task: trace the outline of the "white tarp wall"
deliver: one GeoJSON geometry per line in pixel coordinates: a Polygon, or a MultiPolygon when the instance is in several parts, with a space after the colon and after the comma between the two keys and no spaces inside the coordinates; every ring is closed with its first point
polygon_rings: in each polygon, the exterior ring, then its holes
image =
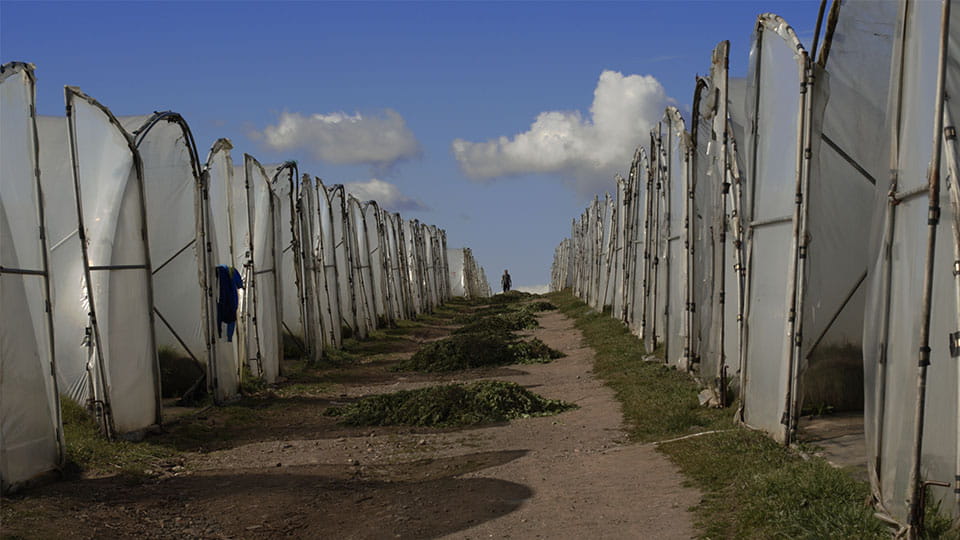
{"type": "Polygon", "coordinates": [[[290,336],[302,355],[308,355],[312,342],[312,333],[307,332],[304,320],[306,316],[305,309],[306,303],[300,247],[300,228],[296,210],[299,193],[299,174],[296,162],[287,162],[280,165],[265,167],[271,178],[271,184],[277,204],[275,209],[279,231],[278,255],[280,260],[280,270],[278,280],[282,310],[282,331],[290,336]]]}
{"type": "Polygon", "coordinates": [[[806,212],[800,237],[805,255],[805,273],[799,276],[797,312],[801,315],[796,333],[800,338],[790,425],[793,430],[805,399],[813,406],[834,405],[838,410],[863,409],[863,384],[862,339],[866,288],[864,283],[869,263],[868,251],[878,179],[889,176],[888,133],[885,127],[890,72],[889,65],[897,8],[893,2],[835,2],[818,63],[813,65],[815,83],[811,97],[810,180],[806,190],[806,212]]]}
{"type": "MultiPolygon", "coordinates": [[[[724,115],[726,110],[720,90],[711,78],[699,78],[695,87],[693,115],[691,126],[692,191],[688,192],[687,215],[693,214],[692,226],[687,229],[689,270],[687,294],[693,308],[689,314],[689,357],[701,382],[709,388],[719,389],[722,372],[722,352],[720,345],[722,330],[722,290],[724,220],[722,202],[725,169],[718,162],[718,154],[724,152],[725,130],[715,134],[713,119],[719,112],[717,108],[722,106],[724,115]]],[[[718,48],[727,46],[725,41],[718,48]]]]}
{"type": "MultiPolygon", "coordinates": [[[[957,215],[956,123],[960,110],[951,96],[960,95],[960,11],[955,4],[944,22],[940,2],[912,2],[899,5],[895,28],[889,94],[891,176],[882,178],[875,209],[882,237],[873,244],[864,335],[865,401],[865,427],[872,482],[881,510],[901,523],[910,523],[910,509],[918,510],[918,481],[942,481],[952,485],[960,471],[958,452],[958,314],[957,262],[958,258],[957,215]],[[941,21],[947,38],[943,130],[939,130],[936,121],[938,61],[940,55],[941,21]],[[923,366],[924,292],[928,267],[930,271],[929,366],[923,366]],[[941,178],[939,197],[930,199],[928,182],[930,176],[941,178]],[[933,141],[942,135],[943,148],[939,168],[933,141]],[[939,203],[939,220],[928,221],[932,216],[931,203],[939,203]],[[936,233],[935,252],[927,252],[931,233],[936,233]],[[919,394],[921,372],[925,372],[925,397],[919,394]],[[925,423],[917,425],[918,413],[925,423]]],[[[944,500],[940,510],[958,516],[957,498],[950,489],[930,487],[932,498],[944,500]]]]}
{"type": "Polygon", "coordinates": [[[32,64],[12,63],[0,66],[0,175],[0,375],[0,493],[6,493],[39,475],[58,468],[63,460],[63,442],[58,390],[55,373],[47,247],[44,235],[44,210],[40,187],[38,141],[35,113],[35,81],[32,64]]]}
{"type": "Polygon", "coordinates": [[[668,274],[669,270],[666,239],[668,232],[669,174],[669,165],[668,150],[670,129],[662,121],[654,128],[651,138],[652,154],[654,158],[653,165],[655,177],[655,190],[651,195],[653,199],[652,212],[648,229],[650,249],[650,275],[647,305],[647,318],[649,325],[645,340],[647,351],[651,353],[658,347],[664,345],[667,339],[666,301],[668,296],[668,274]]]}
{"type": "Polygon", "coordinates": [[[341,310],[343,305],[341,300],[338,273],[337,251],[334,238],[334,226],[329,193],[327,189],[319,178],[313,178],[313,189],[317,203],[316,211],[317,223],[316,227],[317,235],[313,240],[313,244],[317,259],[318,270],[322,274],[318,281],[318,288],[322,291],[318,297],[321,303],[320,310],[324,330],[323,339],[325,344],[330,347],[339,348],[341,344],[343,324],[341,310]]]}
{"type": "Polygon", "coordinates": [[[68,125],[65,117],[37,117],[39,145],[39,159],[43,189],[53,309],[54,350],[57,361],[57,381],[59,392],[84,405],[90,397],[90,375],[92,368],[90,353],[93,338],[89,333],[89,306],[87,301],[82,252],[79,237],[75,194],[73,184],[68,125]]]}
{"type": "Polygon", "coordinates": [[[469,248],[446,249],[447,255],[447,262],[449,270],[449,289],[452,297],[461,296],[467,298],[480,298],[490,296],[489,285],[481,281],[481,271],[469,248]]]}
{"type": "Polygon", "coordinates": [[[252,267],[245,285],[251,301],[246,304],[252,319],[257,347],[248,351],[248,364],[254,376],[263,377],[266,382],[273,383],[278,375],[282,352],[282,309],[278,280],[281,272],[279,251],[281,226],[276,216],[276,209],[279,203],[271,185],[271,179],[261,164],[250,155],[244,153],[244,172],[246,180],[246,188],[249,240],[249,250],[252,260],[252,267]]]}
{"type": "MultiPolygon", "coordinates": [[[[75,88],[67,87],[65,93],[79,222],[84,259],[85,288],[90,293],[88,297],[92,343],[91,362],[92,397],[108,434],[134,432],[161,422],[161,414],[156,341],[154,336],[151,264],[145,231],[146,222],[142,165],[133,140],[107,109],[75,88]]],[[[81,294],[74,279],[68,278],[65,283],[55,283],[57,294],[74,295],[81,294]]]]}
{"type": "Polygon", "coordinates": [[[156,113],[152,115],[124,117],[118,119],[134,140],[143,163],[147,226],[153,275],[155,333],[158,347],[164,347],[191,358],[208,369],[208,386],[214,366],[210,359],[214,357],[215,343],[208,336],[215,327],[215,314],[210,305],[209,271],[205,242],[199,163],[191,132],[182,117],[174,113],[156,113]]]}
{"type": "MultiPolygon", "coordinates": [[[[203,183],[208,195],[209,204],[207,208],[208,238],[210,245],[210,267],[221,265],[233,268],[243,276],[246,246],[246,233],[247,227],[245,193],[242,185],[244,177],[234,178],[235,167],[231,155],[232,144],[226,139],[218,139],[210,150],[203,171],[203,183]]],[[[232,341],[228,342],[225,324],[217,329],[215,320],[211,337],[215,342],[215,361],[211,374],[213,379],[211,383],[214,398],[218,403],[230,399],[238,394],[241,374],[240,358],[245,358],[245,337],[248,332],[244,325],[241,307],[245,289],[239,289],[238,294],[239,298],[236,333],[232,341]]],[[[219,294],[217,281],[214,276],[210,282],[215,294],[219,294]]]]}
{"type": "Polygon", "coordinates": [[[806,94],[800,92],[806,83],[807,55],[792,29],[776,15],[764,14],[758,18],[751,52],[748,100],[748,117],[755,127],[748,136],[748,177],[751,187],[746,191],[747,248],[748,273],[746,283],[745,363],[742,367],[743,422],[766,431],[780,441],[787,440],[786,426],[782,424],[789,384],[793,342],[793,313],[797,265],[796,227],[802,195],[797,197],[800,186],[803,127],[806,94]]]}
{"type": "Polygon", "coordinates": [[[451,293],[454,297],[467,297],[467,291],[465,271],[465,256],[463,248],[456,248],[448,250],[449,272],[449,277],[451,293]]]}
{"type": "Polygon", "coordinates": [[[664,277],[664,288],[657,291],[658,302],[665,312],[665,327],[663,331],[666,363],[683,370],[688,368],[685,356],[687,308],[685,302],[686,278],[688,271],[685,253],[685,233],[684,224],[689,155],[688,150],[688,137],[683,119],[676,107],[668,107],[663,120],[665,130],[662,142],[666,152],[666,164],[664,194],[664,226],[661,230],[661,240],[665,257],[660,260],[660,271],[664,277]]]}
{"type": "Polygon", "coordinates": [[[624,222],[625,228],[625,246],[623,266],[623,319],[634,334],[641,337],[642,309],[641,303],[643,282],[645,278],[643,274],[643,211],[645,199],[647,174],[646,153],[642,147],[638,147],[630,168],[626,198],[624,222]]]}
{"type": "Polygon", "coordinates": [[[352,252],[352,271],[355,278],[353,284],[355,297],[357,302],[357,325],[355,329],[359,338],[363,339],[367,337],[370,331],[376,328],[376,312],[373,281],[370,263],[370,253],[361,203],[353,195],[347,195],[347,216],[352,252]]]}
{"type": "Polygon", "coordinates": [[[302,267],[301,281],[303,292],[303,309],[305,328],[305,338],[308,342],[308,360],[315,362],[321,358],[324,346],[326,329],[324,318],[320,311],[328,307],[323,279],[323,266],[318,245],[320,238],[316,191],[310,176],[303,173],[299,186],[298,202],[296,208],[299,231],[298,245],[302,267]]]}

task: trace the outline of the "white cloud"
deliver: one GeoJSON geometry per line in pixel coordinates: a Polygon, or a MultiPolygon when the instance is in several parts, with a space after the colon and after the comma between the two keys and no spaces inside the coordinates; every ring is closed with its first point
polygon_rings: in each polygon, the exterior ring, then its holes
{"type": "Polygon", "coordinates": [[[379,167],[387,167],[401,160],[416,157],[420,152],[419,143],[401,115],[395,111],[387,109],[378,115],[348,114],[341,112],[305,116],[299,113],[282,112],[276,125],[267,126],[262,132],[255,131],[250,135],[273,150],[280,151],[307,150],[318,160],[334,164],[367,164],[379,167]]]}
{"type": "Polygon", "coordinates": [[[393,211],[426,211],[430,208],[418,200],[403,195],[395,185],[378,179],[374,178],[368,181],[345,183],[344,189],[362,201],[375,200],[382,208],[393,211]]]}
{"type": "Polygon", "coordinates": [[[528,130],[509,138],[505,136],[484,142],[473,142],[457,139],[451,144],[454,154],[464,172],[473,179],[486,179],[530,173],[559,173],[573,180],[579,192],[588,193],[611,182],[615,171],[628,169],[636,146],[646,141],[650,130],[661,117],[669,101],[661,84],[653,76],[625,75],[605,69],[600,75],[590,109],[590,118],[584,118],[579,111],[550,111],[540,113],[528,130]]]}

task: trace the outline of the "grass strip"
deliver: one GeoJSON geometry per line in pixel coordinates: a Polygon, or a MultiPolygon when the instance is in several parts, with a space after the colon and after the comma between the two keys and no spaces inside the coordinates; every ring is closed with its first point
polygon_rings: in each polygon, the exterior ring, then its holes
{"type": "Polygon", "coordinates": [[[100,434],[96,420],[81,406],[69,398],[62,397],[60,401],[63,421],[67,468],[76,473],[83,472],[99,474],[120,474],[132,477],[140,477],[147,476],[146,471],[159,461],[171,458],[179,454],[174,449],[163,446],[121,440],[109,441],[100,434]]]}
{"type": "Polygon", "coordinates": [[[623,404],[623,411],[631,440],[643,442],[651,442],[703,431],[732,427],[733,411],[703,408],[699,405],[696,383],[687,375],[658,362],[643,361],[647,356],[643,344],[620,322],[605,314],[596,312],[567,291],[545,295],[561,312],[575,320],[576,327],[583,333],[585,340],[595,351],[594,372],[616,392],[617,399],[623,404]]]}
{"type": "Polygon", "coordinates": [[[876,518],[868,504],[869,487],[819,458],[804,459],[795,451],[778,444],[763,434],[736,427],[733,422],[733,409],[707,409],[700,407],[697,397],[698,387],[691,377],[657,362],[647,362],[644,346],[622,323],[605,314],[592,310],[567,290],[546,295],[564,314],[575,320],[587,343],[596,351],[594,372],[617,393],[632,440],[647,442],[670,439],[698,432],[720,430],[716,433],[664,443],[657,448],[670,458],[704,495],[701,504],[692,509],[703,538],[882,538],[890,537],[890,531],[876,518]]]}
{"type": "Polygon", "coordinates": [[[347,406],[330,408],[325,413],[331,416],[339,416],[343,424],[354,426],[380,426],[393,425],[447,427],[499,422],[524,417],[552,415],[577,407],[559,400],[550,400],[537,395],[514,383],[499,381],[481,381],[468,384],[441,385],[368,397],[347,406]]]}

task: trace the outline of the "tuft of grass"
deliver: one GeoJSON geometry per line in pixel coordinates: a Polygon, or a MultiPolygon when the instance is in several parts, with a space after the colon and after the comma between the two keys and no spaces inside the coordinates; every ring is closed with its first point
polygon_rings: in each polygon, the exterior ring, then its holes
{"type": "Polygon", "coordinates": [[[760,433],[741,428],[663,444],[659,447],[696,485],[706,493],[700,505],[695,509],[697,524],[703,532],[703,538],[795,538],[800,539],[845,538],[869,539],[889,538],[890,532],[884,524],[873,516],[873,510],[867,505],[871,493],[868,486],[819,458],[805,460],[798,455],[760,433]]]}
{"type": "Polygon", "coordinates": [[[328,409],[325,414],[341,417],[341,423],[354,426],[374,426],[397,425],[438,427],[472,425],[507,421],[516,418],[556,414],[577,407],[573,404],[543,398],[514,383],[499,381],[481,381],[464,385],[460,384],[443,385],[368,397],[350,405],[328,409]]]}
{"type": "Polygon", "coordinates": [[[60,396],[66,451],[67,468],[79,472],[105,475],[120,474],[133,477],[142,477],[148,475],[145,471],[151,468],[155,463],[176,456],[176,451],[167,447],[141,442],[132,442],[123,440],[109,441],[101,434],[96,421],[83,407],[68,397],[60,396]]]}

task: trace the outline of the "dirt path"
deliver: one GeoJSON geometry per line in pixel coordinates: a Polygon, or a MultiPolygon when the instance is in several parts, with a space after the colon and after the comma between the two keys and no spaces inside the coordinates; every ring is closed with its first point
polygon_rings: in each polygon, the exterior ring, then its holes
{"type": "MultiPolygon", "coordinates": [[[[521,419],[501,425],[467,430],[357,429],[334,428],[331,419],[308,413],[291,426],[256,440],[213,452],[189,454],[182,472],[144,483],[131,483],[118,477],[57,483],[15,503],[33,508],[15,514],[23,523],[4,523],[3,533],[40,537],[98,538],[135,536],[150,538],[471,538],[689,538],[695,534],[687,508],[700,501],[697,490],[681,487],[682,477],[651,445],[626,444],[619,407],[612,392],[591,376],[592,350],[582,346],[580,333],[565,316],[553,311],[544,313],[536,336],[568,356],[552,363],[472,373],[462,379],[493,378],[516,382],[543,396],[577,403],[581,408],[556,416],[521,419]]],[[[427,385],[423,377],[397,378],[388,382],[336,389],[343,398],[427,385]]]]}

